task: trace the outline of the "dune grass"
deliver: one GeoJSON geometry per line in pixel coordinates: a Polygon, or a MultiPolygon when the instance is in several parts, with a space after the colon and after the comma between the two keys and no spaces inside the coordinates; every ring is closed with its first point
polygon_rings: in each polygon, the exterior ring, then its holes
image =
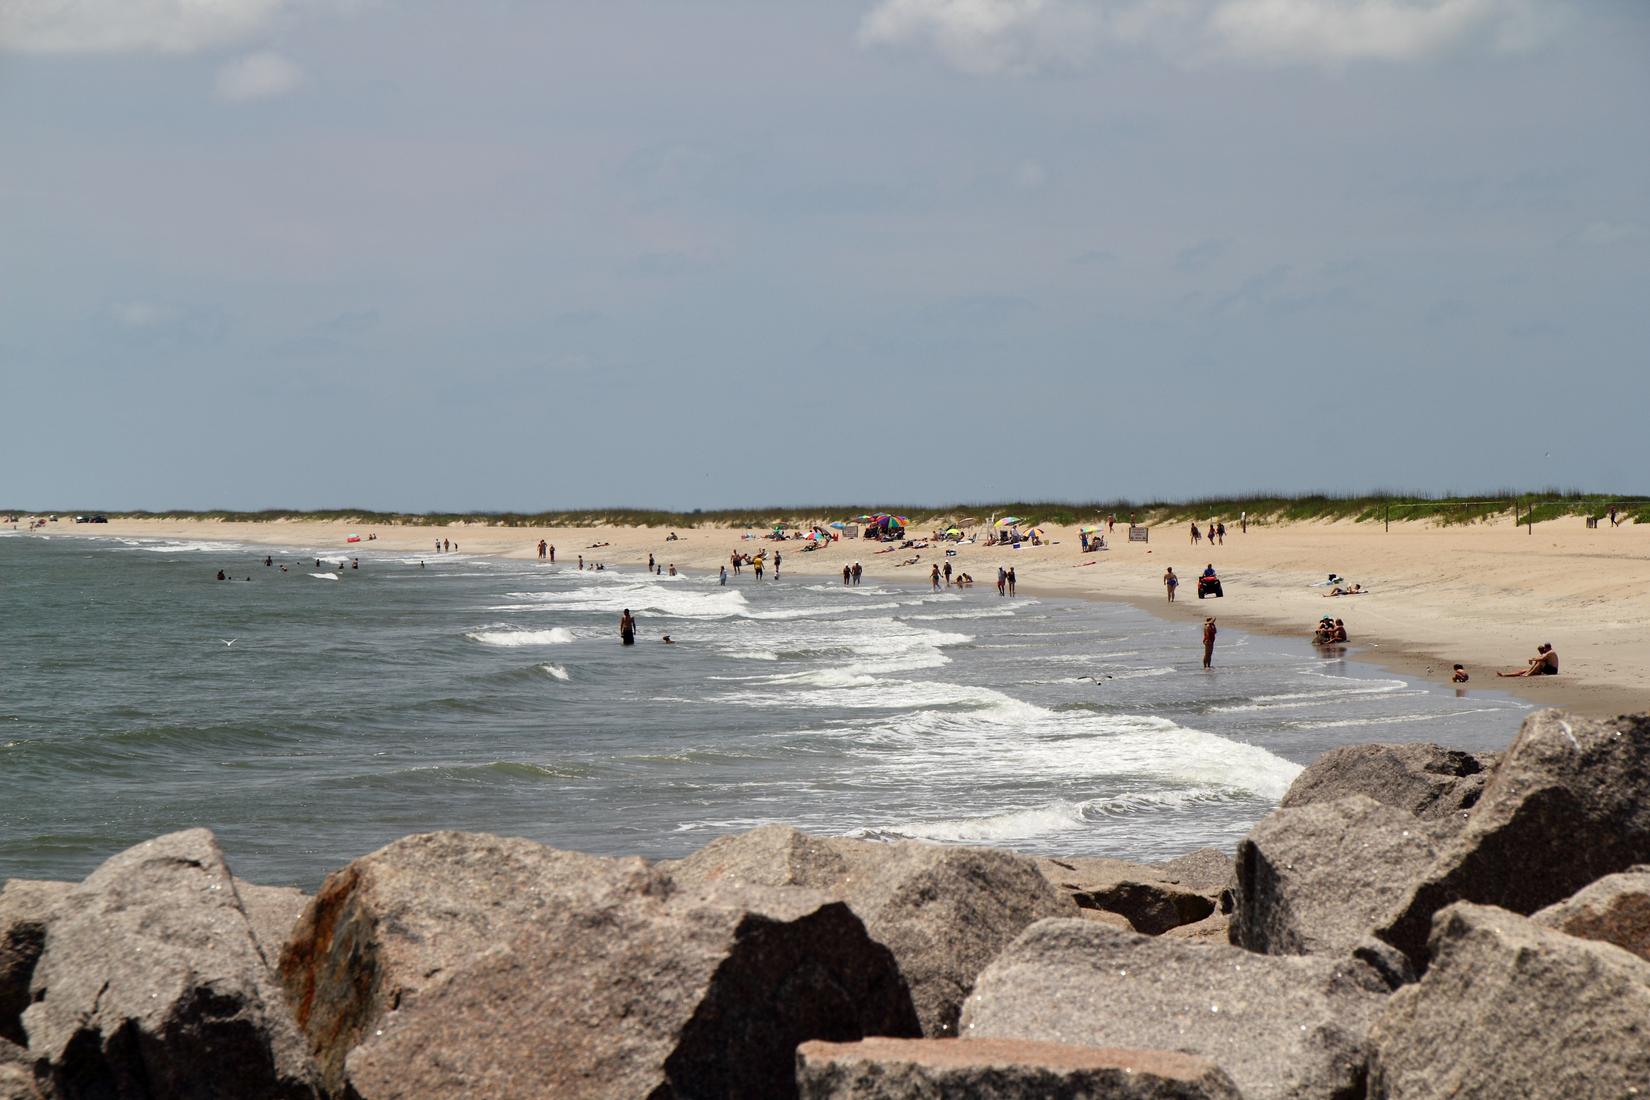
{"type": "MultiPolygon", "coordinates": [[[[1641,494],[1613,494],[1552,490],[1529,492],[1504,489],[1468,495],[1429,496],[1424,494],[1372,493],[1359,495],[1266,493],[1175,501],[1141,500],[967,502],[941,507],[926,505],[852,504],[674,511],[661,509],[598,508],[525,512],[385,512],[359,508],[234,510],[102,511],[111,517],[216,520],[243,522],[336,522],[372,526],[441,526],[464,524],[534,527],[588,528],[610,526],[689,529],[701,526],[767,528],[778,522],[803,526],[883,511],[908,517],[912,532],[923,533],[952,521],[971,528],[1008,514],[1051,526],[1093,522],[1109,515],[1150,525],[1219,521],[1232,525],[1244,513],[1254,525],[1343,520],[1367,523],[1422,521],[1437,524],[1468,524],[1513,517],[1537,523],[1605,516],[1614,502],[1623,521],[1650,523],[1650,500],[1641,494]]],[[[7,509],[6,514],[39,515],[41,510],[7,509]]],[[[76,514],[72,509],[55,512],[66,517],[76,514]]]]}

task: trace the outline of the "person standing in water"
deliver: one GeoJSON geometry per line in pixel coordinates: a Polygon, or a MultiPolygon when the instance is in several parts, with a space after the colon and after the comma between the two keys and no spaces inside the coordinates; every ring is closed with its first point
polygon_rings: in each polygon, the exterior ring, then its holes
{"type": "Polygon", "coordinates": [[[1203,630],[1203,668],[1208,669],[1212,667],[1212,655],[1217,634],[1217,629],[1214,617],[1206,617],[1203,630]]]}
{"type": "Polygon", "coordinates": [[[1016,594],[1017,577],[1015,567],[1010,566],[1007,571],[1006,578],[1008,597],[1014,597],[1016,594]]]}
{"type": "Polygon", "coordinates": [[[720,567],[720,585],[725,586],[727,582],[728,571],[726,565],[720,567]]]}
{"type": "Polygon", "coordinates": [[[940,592],[941,573],[939,564],[935,563],[932,567],[931,572],[931,590],[934,592],[940,592]]]}
{"type": "Polygon", "coordinates": [[[851,566],[844,564],[842,571],[843,585],[848,586],[851,584],[852,572],[851,566]]]}
{"type": "Polygon", "coordinates": [[[857,561],[853,563],[852,572],[853,585],[857,586],[861,584],[863,571],[860,563],[857,561]]]}
{"type": "Polygon", "coordinates": [[[780,575],[780,570],[782,558],[781,552],[776,549],[774,556],[774,579],[778,579],[780,575]]]}
{"type": "Polygon", "coordinates": [[[1163,583],[1166,589],[1168,602],[1175,602],[1175,592],[1178,585],[1178,579],[1174,573],[1172,567],[1168,567],[1163,578],[1163,583]]]}
{"type": "Polygon", "coordinates": [[[633,645],[635,641],[636,625],[629,608],[623,610],[619,625],[619,631],[622,645],[627,646],[633,645]]]}

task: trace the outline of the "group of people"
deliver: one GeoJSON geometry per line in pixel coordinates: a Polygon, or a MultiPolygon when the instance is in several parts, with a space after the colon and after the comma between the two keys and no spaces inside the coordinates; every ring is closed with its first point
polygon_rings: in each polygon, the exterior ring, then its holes
{"type": "Polygon", "coordinates": [[[845,564],[842,569],[843,585],[848,586],[858,586],[861,582],[863,570],[860,562],[856,561],[849,565],[845,564]]]}
{"type": "Polygon", "coordinates": [[[548,544],[546,540],[540,539],[537,545],[537,556],[540,561],[547,561],[553,564],[555,561],[555,546],[548,544]]]}
{"type": "MultiPolygon", "coordinates": [[[[767,551],[763,549],[752,555],[736,551],[729,555],[735,577],[739,574],[742,567],[748,566],[753,570],[754,579],[759,581],[764,578],[767,551]]],[[[782,553],[776,549],[773,556],[773,578],[778,579],[782,562],[782,553]]],[[[726,584],[726,572],[724,568],[721,583],[726,584]]]]}
{"type": "Polygon", "coordinates": [[[1223,545],[1226,530],[1223,522],[1212,522],[1208,524],[1206,535],[1200,528],[1198,522],[1193,521],[1190,527],[1190,536],[1191,542],[1194,546],[1206,538],[1210,545],[1223,545]]]}
{"type": "Polygon", "coordinates": [[[1017,578],[1015,570],[1012,566],[1007,568],[999,567],[997,582],[997,589],[1000,596],[1014,597],[1016,593],[1017,578]]]}
{"type": "Polygon", "coordinates": [[[437,553],[457,551],[459,545],[445,538],[439,538],[434,541],[434,548],[437,553]]]}
{"type": "Polygon", "coordinates": [[[1329,645],[1346,643],[1349,639],[1343,620],[1325,615],[1319,620],[1312,639],[1314,645],[1329,645]]]}

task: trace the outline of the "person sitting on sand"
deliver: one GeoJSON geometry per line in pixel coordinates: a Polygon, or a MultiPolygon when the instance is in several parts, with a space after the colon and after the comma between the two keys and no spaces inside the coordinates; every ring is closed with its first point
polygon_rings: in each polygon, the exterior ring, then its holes
{"type": "Polygon", "coordinates": [[[1333,631],[1331,640],[1335,643],[1345,643],[1349,641],[1346,629],[1341,619],[1334,619],[1333,631]]]}
{"type": "Polygon", "coordinates": [[[1538,648],[1537,655],[1529,659],[1527,669],[1515,672],[1497,672],[1499,677],[1522,677],[1548,675],[1557,675],[1559,670],[1558,655],[1550,643],[1543,643],[1538,648]]]}
{"type": "Polygon", "coordinates": [[[1469,675],[1462,664],[1455,663],[1452,670],[1451,682],[1456,683],[1465,683],[1469,681],[1469,675]]]}
{"type": "Polygon", "coordinates": [[[1326,615],[1321,618],[1315,630],[1313,638],[1313,645],[1325,645],[1333,641],[1334,628],[1332,618],[1326,615]]]}

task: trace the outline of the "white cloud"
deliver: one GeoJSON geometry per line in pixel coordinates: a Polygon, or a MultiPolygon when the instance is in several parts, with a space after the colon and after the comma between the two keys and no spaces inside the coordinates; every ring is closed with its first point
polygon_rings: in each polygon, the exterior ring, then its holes
{"type": "Polygon", "coordinates": [[[873,45],[924,43],[938,50],[952,66],[979,75],[1036,68],[1056,61],[1079,61],[1095,38],[1090,6],[1065,0],[884,0],[861,21],[860,42],[873,45]]]}
{"type": "Polygon", "coordinates": [[[1563,14],[1550,0],[882,0],[861,20],[860,41],[868,45],[920,45],[932,48],[959,70],[976,74],[1022,72],[1081,63],[1102,48],[1149,47],[1179,63],[1198,63],[1223,58],[1258,63],[1300,63],[1330,65],[1359,60],[1409,61],[1464,48],[1519,49],[1534,46],[1553,33],[1563,14]]]}
{"type": "Polygon", "coordinates": [[[1224,51],[1255,60],[1334,62],[1364,59],[1407,61],[1475,45],[1503,48],[1534,44],[1541,37],[1543,26],[1531,0],[1223,0],[1210,15],[1207,27],[1224,51]]]}
{"type": "Polygon", "coordinates": [[[0,0],[0,50],[37,53],[120,53],[127,52],[191,53],[240,43],[266,30],[290,0],[0,0]]]}
{"type": "Polygon", "coordinates": [[[1014,174],[1015,185],[1022,190],[1038,190],[1047,182],[1048,174],[1045,168],[1040,164],[1034,161],[1027,160],[1020,163],[1016,168],[1014,174]]]}
{"type": "Polygon", "coordinates": [[[1600,247],[1606,247],[1630,242],[1644,238],[1648,234],[1645,226],[1635,222],[1614,222],[1601,220],[1589,223],[1580,231],[1579,238],[1583,244],[1600,247]]]}
{"type": "Polygon", "coordinates": [[[278,53],[266,51],[245,56],[225,65],[217,72],[216,93],[221,100],[239,102],[270,98],[284,94],[297,88],[304,81],[304,73],[297,65],[278,53]]]}
{"type": "Polygon", "coordinates": [[[167,307],[144,301],[131,301],[114,305],[111,309],[111,315],[114,321],[122,327],[134,329],[144,329],[153,328],[171,321],[175,315],[175,311],[167,307]]]}

